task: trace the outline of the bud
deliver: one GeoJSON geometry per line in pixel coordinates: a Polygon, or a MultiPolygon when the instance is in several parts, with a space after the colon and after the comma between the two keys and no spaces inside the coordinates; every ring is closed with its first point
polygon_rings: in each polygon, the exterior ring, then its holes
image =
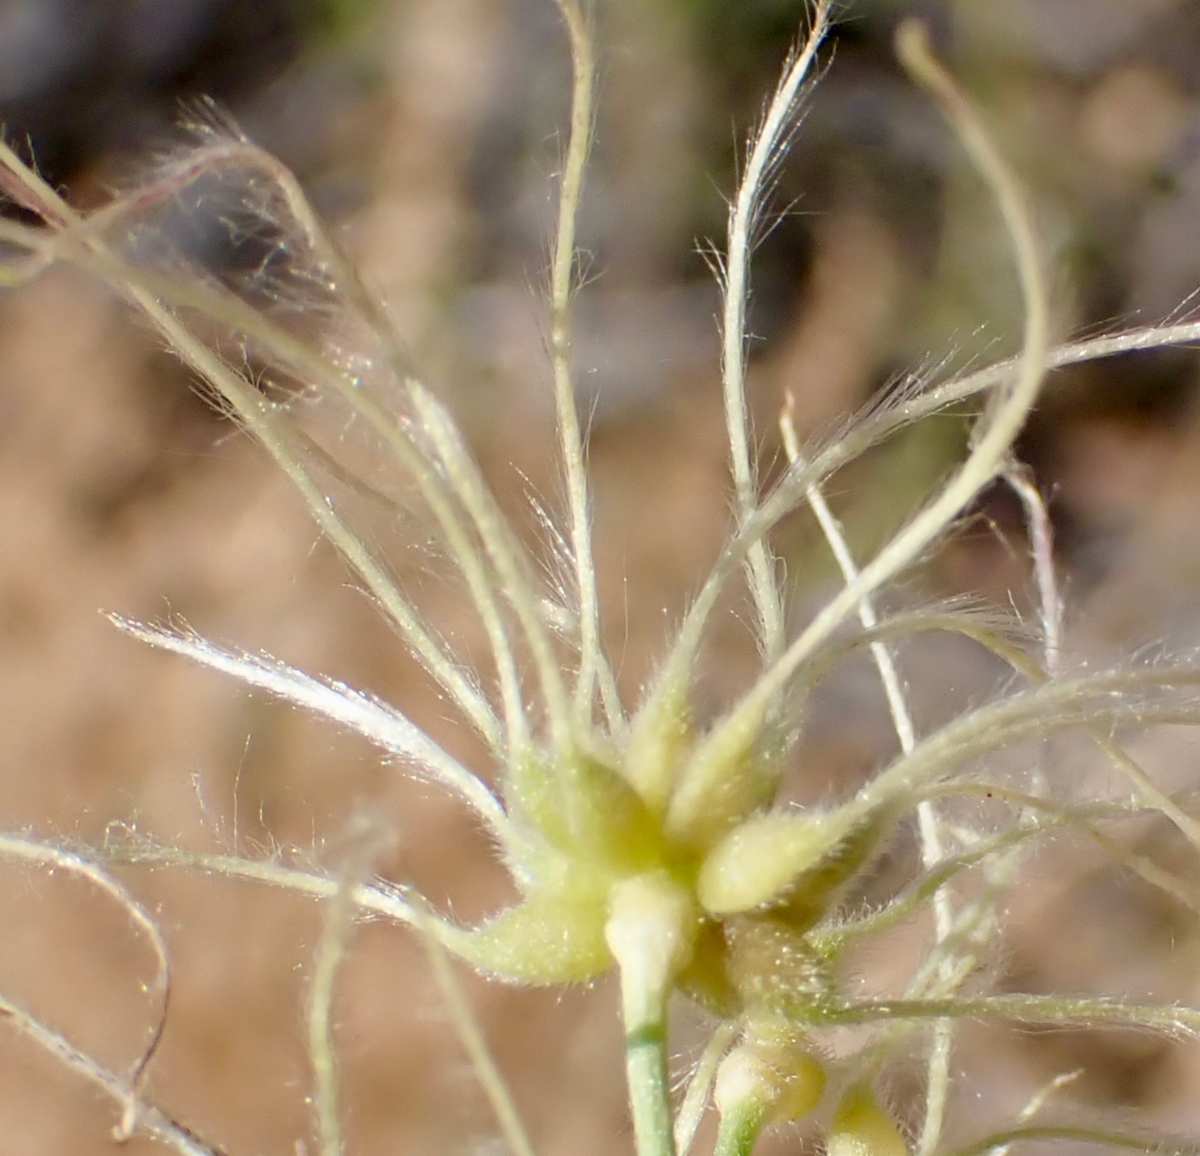
{"type": "Polygon", "coordinates": [[[618,772],[596,759],[577,752],[549,763],[530,758],[522,759],[510,769],[505,785],[507,802],[553,846],[597,869],[619,876],[654,869],[662,860],[662,842],[659,828],[638,793],[618,772]]]}
{"type": "Polygon", "coordinates": [[[896,1125],[878,1103],[871,1089],[863,1084],[855,1084],[845,1094],[835,1113],[826,1138],[826,1156],[908,1156],[908,1149],[896,1125]]]}
{"type": "Polygon", "coordinates": [[[665,689],[650,700],[635,718],[622,766],[623,776],[656,815],[665,808],[679,766],[689,743],[691,734],[685,692],[673,693],[665,689]]]}
{"type": "Polygon", "coordinates": [[[796,878],[816,865],[834,849],[846,832],[835,812],[776,812],[756,817],[741,824],[720,841],[705,859],[698,878],[697,893],[703,908],[715,915],[726,915],[753,910],[779,897],[796,878]]]}
{"type": "Polygon", "coordinates": [[[817,1059],[797,1045],[795,1030],[782,1025],[778,1033],[761,1024],[747,1028],[746,1038],[724,1058],[718,1070],[714,1091],[714,1102],[721,1116],[720,1131],[726,1143],[718,1142],[718,1152],[749,1152],[761,1129],[772,1122],[802,1118],[814,1110],[820,1102],[825,1086],[825,1070],[817,1059]]]}
{"type": "Polygon", "coordinates": [[[681,770],[667,810],[666,831],[674,843],[696,849],[710,847],[744,819],[769,803],[778,780],[778,765],[770,744],[763,741],[770,729],[766,724],[765,713],[761,711],[720,723],[691,753],[681,770]]]}

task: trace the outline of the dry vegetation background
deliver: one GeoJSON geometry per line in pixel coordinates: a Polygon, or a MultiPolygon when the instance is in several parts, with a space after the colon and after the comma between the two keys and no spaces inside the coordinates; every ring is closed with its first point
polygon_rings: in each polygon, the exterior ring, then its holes
{"type": "MultiPolygon", "coordinates": [[[[188,847],[285,848],[336,867],[359,815],[394,834],[377,867],[474,916],[497,904],[504,885],[469,822],[437,793],[404,781],[361,744],[118,634],[98,610],[149,620],[174,613],[217,641],[270,652],[384,694],[469,760],[477,758],[263,455],[194,397],[185,373],[103,292],[60,273],[0,299],[0,811],[2,826],[94,842],[116,821],[188,847]]],[[[0,101],[79,203],[96,203],[150,141],[166,137],[173,94],[214,89],[258,140],[296,166],[391,311],[425,376],[451,398],[507,507],[534,532],[525,496],[557,500],[542,298],[567,65],[555,14],[547,0],[403,0],[358,14],[345,29],[237,25],[221,5],[141,0],[96,32],[86,6],[23,0],[0,8],[0,101]]],[[[1017,313],[1002,238],[936,120],[891,65],[887,35],[901,9],[928,13],[959,72],[982,98],[1037,199],[1053,254],[1061,332],[1161,319],[1200,285],[1200,5],[1191,0],[951,0],[908,5],[862,0],[851,7],[780,195],[802,197],[762,251],[753,394],[767,457],[786,390],[804,430],[819,431],[899,371],[951,352],[957,363],[1010,350],[1017,313]]],[[[599,10],[603,106],[583,232],[594,276],[580,299],[579,378],[590,405],[603,602],[623,684],[631,695],[723,534],[728,507],[715,355],[714,292],[693,241],[719,232],[735,152],[800,11],[782,0],[604,0],[599,10]]],[[[1056,517],[1074,653],[1112,654],[1157,640],[1180,649],[1200,644],[1200,431],[1193,354],[1134,357],[1056,377],[1024,445],[1056,517]]],[[[309,1133],[301,1003],[320,914],[312,904],[239,885],[139,871],[127,880],[161,915],[175,970],[174,1006],[150,1084],[157,1101],[232,1156],[292,1153],[309,1133]]],[[[494,1145],[492,1121],[446,1022],[419,943],[389,928],[357,932],[336,1008],[352,1153],[459,1151],[494,1145]]],[[[136,1057],[152,1019],[150,957],[122,919],[76,881],[0,867],[0,988],[118,1070],[136,1057]]],[[[1021,890],[996,980],[1200,1000],[1197,927],[1079,848],[1045,859],[1021,890]]],[[[524,993],[468,986],[544,1156],[624,1151],[626,1131],[613,991],[524,993]]],[[[1200,1069],[1195,1052],[1137,1038],[981,1032],[964,1046],[959,1129],[1016,1106],[1045,1078],[1089,1061],[1072,1095],[1200,1133],[1200,1069]]],[[[0,1154],[109,1152],[113,1112],[16,1038],[0,1037],[0,1154]]],[[[997,492],[912,589],[974,591],[1032,614],[1019,510],[997,492]]],[[[869,667],[841,676],[812,708],[800,790],[862,776],[892,741],[869,667]]],[[[839,499],[862,546],[914,506],[961,446],[961,427],[947,419],[846,479],[839,499]]],[[[965,649],[932,642],[901,659],[927,720],[985,693],[997,674],[965,649]]],[[[454,590],[438,583],[416,526],[397,530],[392,559],[438,622],[472,646],[454,590]]],[[[787,553],[803,602],[831,579],[809,527],[796,523],[787,553]]],[[[735,622],[709,655],[706,690],[721,697],[751,659],[735,622]]],[[[1195,737],[1144,740],[1173,786],[1195,781],[1195,737]]],[[[1196,878],[1166,833],[1152,826],[1131,835],[1196,878]]],[[[215,261],[202,228],[175,220],[184,242],[215,261]]]]}

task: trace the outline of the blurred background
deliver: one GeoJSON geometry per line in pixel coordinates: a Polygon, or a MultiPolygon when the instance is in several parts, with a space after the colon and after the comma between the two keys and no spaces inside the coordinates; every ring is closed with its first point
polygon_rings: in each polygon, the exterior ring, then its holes
{"type": "MultiPolygon", "coordinates": [[[[267,651],[390,698],[466,760],[481,759],[261,454],[195,395],[188,374],[103,289],[58,271],[0,299],[0,824],[95,843],[116,822],[189,847],[296,852],[336,868],[362,815],[393,835],[377,866],[472,920],[505,900],[506,883],[468,819],[436,792],[405,781],[363,745],[119,634],[99,611],[150,620],[174,613],[217,642],[267,651]]],[[[177,144],[196,100],[208,96],[293,169],[390,313],[421,374],[451,401],[504,504],[535,541],[529,493],[557,502],[543,302],[569,74],[559,17],[548,0],[0,0],[0,114],[10,140],[80,207],[101,205],[177,144]]],[[[846,5],[775,200],[784,213],[760,247],[754,280],[751,397],[765,460],[778,468],[777,418],[789,394],[802,435],[819,435],[897,376],[925,366],[965,367],[1014,352],[1021,305],[994,211],[931,107],[896,68],[890,45],[896,21],[916,11],[980,103],[1035,202],[1053,270],[1056,331],[1063,337],[1188,316],[1200,281],[1200,4],[1193,0],[857,0],[846,5]]],[[[581,406],[591,413],[599,564],[609,646],[631,700],[728,528],[729,496],[717,385],[717,295],[703,245],[719,241],[742,146],[803,15],[799,0],[603,0],[596,12],[601,108],[581,227],[586,285],[578,299],[576,357],[581,406]]],[[[1162,350],[1056,373],[1021,445],[1054,515],[1073,659],[1106,658],[1161,641],[1174,651],[1200,644],[1200,448],[1194,353],[1162,350]]],[[[311,904],[241,886],[143,871],[122,876],[160,916],[175,966],[174,1006],[149,1086],[156,1101],[232,1156],[305,1152],[310,1134],[302,1005],[320,914],[311,904]]],[[[355,936],[337,1007],[351,1153],[492,1150],[496,1133],[413,937],[370,925],[355,936]]],[[[1022,990],[1092,990],[1200,1002],[1195,923],[1083,847],[1049,853],[1015,900],[994,981],[1022,990]]],[[[79,883],[0,866],[0,988],[118,1071],[134,1061],[152,1018],[152,960],[120,916],[79,883]]],[[[513,993],[465,980],[543,1155],[628,1150],[613,990],[513,993]]],[[[951,1114],[951,1141],[1014,1114],[1046,1079],[1089,1063],[1065,1097],[1181,1130],[1200,1130],[1197,1055],[1147,1038],[968,1030],[957,1059],[966,1074],[951,1114]]],[[[9,1034],[0,1073],[0,1153],[99,1153],[111,1150],[112,1107],[9,1034]]],[[[964,449],[965,421],[949,416],[912,431],[841,480],[833,494],[861,556],[914,509],[964,449]]],[[[998,489],[901,596],[973,592],[1036,619],[1020,507],[998,489]]],[[[870,668],[837,677],[811,707],[802,757],[807,789],[818,796],[863,778],[894,744],[870,668]]],[[[920,717],[928,725],[996,689],[998,672],[968,648],[932,640],[901,655],[920,717]]],[[[203,198],[160,219],[167,243],[218,269],[250,259],[203,198]]],[[[468,650],[477,631],[417,548],[398,540],[394,563],[430,615],[468,650]]],[[[799,518],[780,539],[801,608],[828,592],[834,574],[811,528],[799,518]]],[[[718,704],[754,670],[754,650],[735,621],[712,644],[702,692],[718,704]]],[[[1171,787],[1195,781],[1194,737],[1170,735],[1140,743],[1171,787]]],[[[1168,832],[1150,825],[1135,835],[1170,867],[1195,872],[1168,832]]],[[[889,1074],[897,1110],[911,1118],[917,1070],[889,1074]]],[[[888,856],[896,871],[912,869],[911,840],[888,856]]]]}

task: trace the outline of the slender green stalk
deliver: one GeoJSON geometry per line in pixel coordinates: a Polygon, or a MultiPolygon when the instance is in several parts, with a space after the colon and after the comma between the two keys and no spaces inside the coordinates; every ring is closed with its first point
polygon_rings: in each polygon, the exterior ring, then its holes
{"type": "Polygon", "coordinates": [[[626,1028],[625,1043],[625,1062],[637,1156],[675,1156],[674,1130],[671,1116],[669,1083],[666,1054],[665,1023],[661,1017],[657,1023],[644,1022],[636,1028],[626,1028]]]}
{"type": "Polygon", "coordinates": [[[694,901],[664,871],[624,879],[611,890],[605,940],[619,969],[627,1081],[638,1156],[676,1156],[666,1052],[666,1007],[676,976],[690,957],[694,932],[694,901]]]}
{"type": "Polygon", "coordinates": [[[899,759],[864,786],[847,808],[862,816],[906,793],[938,780],[953,765],[962,765],[966,760],[1020,738],[1080,726],[1095,727],[1189,719],[1197,713],[1196,689],[1200,679],[1200,668],[1178,667],[1123,674],[1119,672],[1051,683],[978,710],[950,724],[918,745],[911,755],[899,759]],[[1148,702],[1134,696],[1149,690],[1146,679],[1160,692],[1174,691],[1181,696],[1176,702],[1148,702]]]}
{"type": "Polygon", "coordinates": [[[1035,705],[1033,699],[1022,695],[1019,702],[1004,702],[950,726],[920,745],[909,759],[900,759],[839,810],[847,822],[860,821],[905,797],[918,794],[975,757],[1020,740],[1075,727],[1168,724],[1193,725],[1200,717],[1200,704],[1166,706],[1094,702],[1035,705]]]}
{"type": "Polygon", "coordinates": [[[764,1125],[765,1113],[761,1105],[748,1101],[738,1110],[721,1112],[714,1156],[750,1156],[764,1125]]]}
{"type": "Polygon", "coordinates": [[[1101,731],[1091,727],[1089,732],[1093,740],[1130,782],[1138,796],[1149,805],[1159,811],[1176,825],[1195,849],[1200,852],[1200,822],[1179,807],[1177,803],[1153,781],[1140,765],[1117,743],[1101,731]]]}
{"type": "Polygon", "coordinates": [[[918,915],[941,887],[952,878],[1015,846],[1066,828],[1081,829],[1116,858],[1187,907],[1196,910],[1197,898],[1188,894],[1174,877],[1145,863],[1098,830],[1099,822],[1130,818],[1145,813],[1117,803],[1098,803],[1070,809],[1052,800],[1042,799],[995,784],[959,782],[945,784],[938,793],[970,793],[998,799],[1029,812],[1042,812],[1035,820],[1025,819],[1020,825],[1011,825],[987,837],[979,839],[967,850],[945,858],[883,907],[809,933],[821,953],[830,956],[841,952],[848,944],[877,936],[918,915]]]}

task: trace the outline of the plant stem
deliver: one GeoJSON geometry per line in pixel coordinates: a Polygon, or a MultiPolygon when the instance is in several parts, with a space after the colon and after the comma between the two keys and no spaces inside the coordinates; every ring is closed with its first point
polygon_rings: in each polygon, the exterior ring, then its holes
{"type": "Polygon", "coordinates": [[[725,1112],[721,1114],[714,1156],[749,1156],[762,1129],[764,1113],[756,1103],[748,1103],[741,1111],[725,1112]]]}
{"type": "Polygon", "coordinates": [[[675,1149],[666,1058],[665,1024],[661,1015],[656,1022],[643,1022],[635,1027],[627,1024],[625,1040],[626,1071],[637,1156],[675,1156],[675,1149]]]}
{"type": "Polygon", "coordinates": [[[691,956],[694,932],[693,900],[663,871],[624,879],[613,887],[609,897],[610,913],[605,929],[605,940],[619,968],[629,1096],[638,1156],[676,1156],[666,1057],[666,1005],[677,974],[691,956]]]}

